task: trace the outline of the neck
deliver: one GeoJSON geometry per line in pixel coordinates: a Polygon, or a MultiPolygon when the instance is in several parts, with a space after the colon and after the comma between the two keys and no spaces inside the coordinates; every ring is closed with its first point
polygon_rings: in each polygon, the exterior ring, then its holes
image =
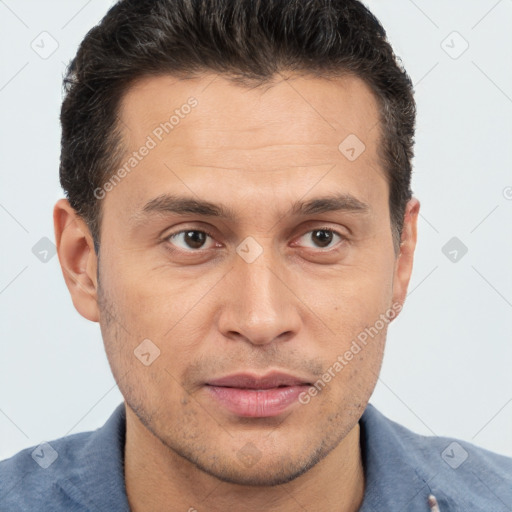
{"type": "Polygon", "coordinates": [[[132,512],[166,511],[219,512],[231,509],[249,512],[265,510],[271,512],[294,512],[298,510],[314,510],[318,512],[356,512],[363,501],[365,479],[360,447],[360,431],[358,423],[327,456],[306,472],[288,483],[271,487],[240,485],[226,482],[206,473],[167,447],[144,426],[130,409],[126,407],[125,479],[128,501],[132,512]]]}

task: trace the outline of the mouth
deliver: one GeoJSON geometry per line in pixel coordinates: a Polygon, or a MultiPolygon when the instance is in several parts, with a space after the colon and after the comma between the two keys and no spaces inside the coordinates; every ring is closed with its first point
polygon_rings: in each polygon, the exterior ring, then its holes
{"type": "Polygon", "coordinates": [[[205,386],[209,394],[226,410],[238,416],[251,417],[270,417],[279,415],[298,402],[299,395],[312,385],[309,380],[276,371],[264,376],[259,376],[252,374],[236,374],[208,381],[205,386]]]}

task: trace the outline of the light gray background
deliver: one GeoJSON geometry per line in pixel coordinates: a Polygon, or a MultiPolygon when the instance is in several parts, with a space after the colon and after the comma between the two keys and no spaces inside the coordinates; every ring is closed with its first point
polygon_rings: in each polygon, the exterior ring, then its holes
{"type": "MultiPolygon", "coordinates": [[[[427,435],[453,436],[512,457],[512,346],[510,333],[512,314],[512,170],[512,65],[511,0],[415,0],[371,1],[367,3],[384,25],[394,47],[415,83],[418,114],[413,190],[422,203],[418,245],[408,299],[398,321],[390,326],[382,373],[371,402],[387,416],[417,432],[427,435]],[[453,263],[441,250],[454,235],[469,248],[466,254],[453,263]]],[[[98,325],[86,321],[74,310],[55,255],[43,264],[31,250],[43,236],[53,240],[52,206],[62,194],[58,181],[61,87],[63,71],[86,32],[101,19],[112,2],[103,0],[75,1],[24,1],[0,0],[1,73],[0,78],[0,170],[1,174],[0,205],[1,248],[0,285],[1,330],[0,383],[0,460],[25,447],[101,426],[122,398],[108,366],[98,325]],[[45,31],[59,44],[54,53],[43,59],[30,45],[49,53],[52,41],[45,31]]]]}

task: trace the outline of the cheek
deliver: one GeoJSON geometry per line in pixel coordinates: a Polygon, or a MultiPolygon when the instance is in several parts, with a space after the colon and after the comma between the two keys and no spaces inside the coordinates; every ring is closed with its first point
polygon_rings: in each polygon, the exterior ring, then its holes
{"type": "Polygon", "coordinates": [[[388,325],[396,313],[391,307],[392,297],[392,280],[388,269],[373,266],[372,268],[352,268],[341,277],[333,280],[327,293],[309,292],[308,299],[318,316],[322,318],[327,327],[320,327],[326,336],[319,347],[322,351],[326,369],[325,380],[332,379],[334,393],[344,395],[348,392],[353,397],[359,397],[361,403],[371,393],[376,382],[382,361],[387,330],[388,325]]]}
{"type": "MultiPolygon", "coordinates": [[[[346,344],[325,359],[326,363],[323,375],[315,382],[314,387],[310,389],[309,401],[315,405],[319,417],[327,418],[331,424],[346,421],[348,416],[359,418],[366,406],[375,388],[382,362],[384,343],[384,337],[382,334],[365,344],[358,342],[346,344]]],[[[308,396],[302,398],[306,404],[308,396]]]]}
{"type": "MultiPolygon", "coordinates": [[[[111,366],[116,367],[118,376],[129,370],[129,381],[135,384],[139,381],[141,391],[136,391],[139,395],[144,393],[143,389],[157,388],[162,389],[180,385],[183,371],[197,356],[198,347],[204,338],[206,321],[206,316],[200,302],[205,292],[200,283],[184,282],[176,276],[156,276],[151,272],[129,272],[126,264],[122,271],[118,266],[117,273],[110,274],[109,279],[102,282],[102,288],[107,290],[101,327],[106,350],[111,366]],[[107,312],[111,312],[115,320],[111,316],[109,322],[107,312]]],[[[139,385],[133,387],[139,389],[139,385]]]]}
{"type": "Polygon", "coordinates": [[[353,335],[359,330],[378,320],[381,314],[391,307],[392,293],[392,267],[380,268],[376,265],[366,267],[362,266],[343,269],[325,286],[321,288],[317,286],[310,286],[307,294],[308,302],[325,320],[331,331],[353,335]]]}
{"type": "Polygon", "coordinates": [[[136,318],[160,318],[160,323],[182,316],[196,304],[214,288],[226,269],[184,269],[159,262],[157,266],[152,266],[150,262],[129,258],[111,279],[110,285],[115,291],[117,299],[125,311],[129,311],[136,318]]]}

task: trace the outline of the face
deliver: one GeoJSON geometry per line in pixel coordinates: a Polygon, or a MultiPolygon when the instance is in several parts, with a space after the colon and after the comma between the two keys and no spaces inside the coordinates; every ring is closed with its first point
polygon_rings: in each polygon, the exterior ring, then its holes
{"type": "Polygon", "coordinates": [[[377,155],[380,133],[377,102],[366,85],[354,76],[330,80],[294,76],[262,88],[244,88],[218,76],[208,75],[183,81],[169,76],[145,78],[132,87],[124,97],[119,114],[127,154],[116,177],[98,191],[103,209],[99,261],[88,251],[86,272],[90,278],[91,294],[75,289],[74,303],[84,316],[99,321],[109,362],[133,418],[167,447],[202,470],[224,481],[256,485],[275,485],[292,480],[323,459],[354,431],[375,386],[382,360],[387,327],[400,310],[410,277],[418,203],[410,202],[405,220],[403,252],[398,258],[394,250],[388,203],[389,187],[377,155]],[[207,384],[216,379],[242,373],[259,377],[278,371],[297,378],[303,384],[271,391],[245,391],[207,384]],[[96,263],[100,281],[94,280],[96,263]]]}

